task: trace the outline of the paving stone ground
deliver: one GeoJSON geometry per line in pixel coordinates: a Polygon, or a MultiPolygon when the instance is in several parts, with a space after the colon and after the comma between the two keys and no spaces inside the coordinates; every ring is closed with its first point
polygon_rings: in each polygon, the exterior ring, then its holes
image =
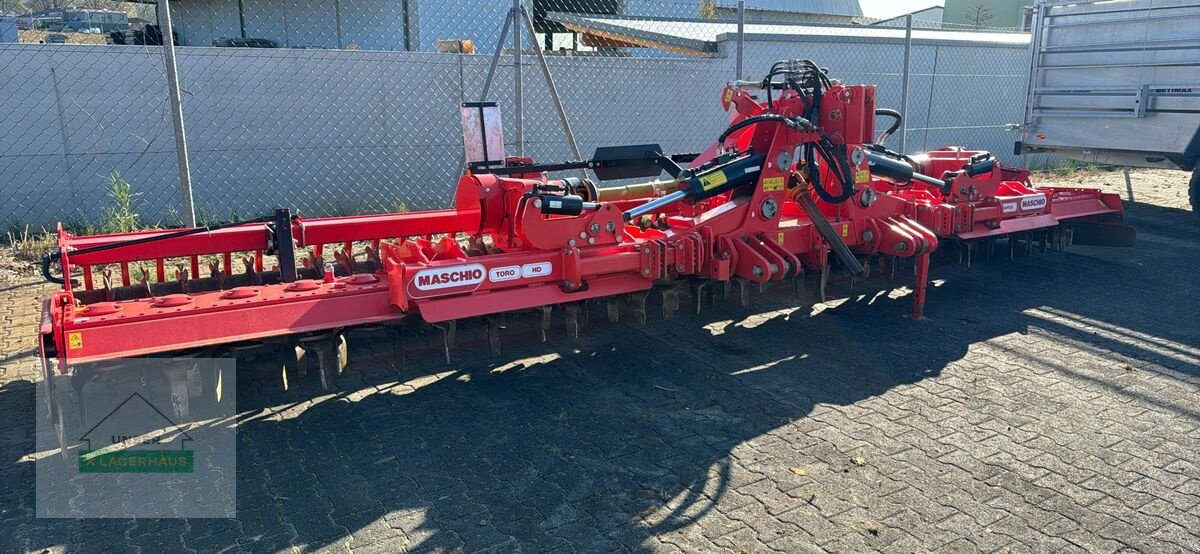
{"type": "MultiPolygon", "coordinates": [[[[4,324],[0,428],[0,551],[414,551],[893,552],[963,551],[1200,552],[1200,284],[1200,222],[1173,198],[1148,196],[1129,206],[1128,221],[1139,228],[1139,245],[1131,250],[1082,247],[961,266],[944,259],[934,270],[926,321],[908,320],[907,276],[833,285],[836,301],[803,309],[783,287],[755,296],[750,309],[728,302],[665,322],[607,324],[597,309],[581,342],[567,345],[558,322],[547,346],[534,343],[527,319],[512,319],[501,357],[490,356],[479,325],[464,324],[453,364],[442,361],[432,335],[415,339],[405,366],[397,369],[389,342],[365,339],[351,342],[351,367],[331,393],[322,392],[311,375],[297,390],[281,392],[267,362],[243,361],[238,371],[238,517],[233,520],[44,520],[34,518],[35,299],[47,289],[33,284],[6,285],[0,309],[4,324]]],[[[1090,182],[1124,188],[1117,173],[1090,182]]]]}

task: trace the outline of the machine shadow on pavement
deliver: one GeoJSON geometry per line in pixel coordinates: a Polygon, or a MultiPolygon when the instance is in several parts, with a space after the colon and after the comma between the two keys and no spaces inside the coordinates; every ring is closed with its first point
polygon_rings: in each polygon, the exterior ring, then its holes
{"type": "MultiPolygon", "coordinates": [[[[782,287],[755,296],[749,309],[730,301],[664,321],[652,315],[647,325],[605,323],[598,311],[580,342],[568,345],[558,324],[547,345],[539,344],[513,320],[501,356],[491,357],[478,329],[466,328],[450,366],[432,355],[395,368],[390,342],[364,340],[351,344],[351,363],[333,391],[322,392],[313,375],[289,392],[280,390],[270,364],[249,361],[239,367],[238,518],[229,520],[33,520],[33,464],[23,460],[33,447],[34,384],[24,381],[9,383],[0,394],[0,413],[6,414],[2,504],[17,507],[0,520],[3,550],[38,549],[67,544],[70,550],[110,550],[134,545],[158,551],[186,546],[207,552],[234,545],[247,551],[277,551],[301,544],[310,549],[374,544],[380,550],[449,548],[542,551],[565,545],[589,551],[640,550],[655,536],[690,525],[719,505],[727,513],[748,501],[733,464],[767,474],[788,460],[755,460],[733,450],[773,437],[820,406],[845,407],[903,386],[935,379],[977,344],[992,340],[1017,360],[1039,353],[1021,352],[1022,336],[1047,331],[1069,338],[1076,347],[1166,366],[1196,378],[1200,369],[1120,337],[1131,331],[1181,344],[1200,344],[1197,328],[1163,323],[1194,320],[1194,257],[1169,245],[1184,240],[1195,250],[1195,225],[1184,212],[1133,204],[1130,217],[1147,236],[1136,248],[1119,250],[1079,247],[1063,252],[1021,254],[1011,263],[1000,254],[969,269],[946,258],[935,266],[926,321],[905,319],[912,298],[878,293],[912,280],[908,274],[892,283],[878,276],[849,290],[837,282],[831,293],[848,299],[813,316],[782,287]],[[1102,322],[1122,331],[1099,335],[1070,325],[1070,318],[1102,322]],[[1138,287],[1140,305],[1124,294],[1138,287]],[[1051,320],[1038,313],[1068,314],[1051,320]]],[[[830,464],[850,456],[820,436],[791,436],[795,458],[830,464]]],[[[1071,360],[1050,360],[1067,375],[1074,370],[1071,360]]],[[[954,398],[962,410],[970,409],[970,399],[954,398]]]]}

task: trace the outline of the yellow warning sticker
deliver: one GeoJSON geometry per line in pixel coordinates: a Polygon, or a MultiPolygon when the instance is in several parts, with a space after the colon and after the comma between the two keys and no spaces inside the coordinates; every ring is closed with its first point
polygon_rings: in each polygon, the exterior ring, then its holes
{"type": "Polygon", "coordinates": [[[732,100],[733,94],[733,90],[730,88],[726,88],[725,92],[725,96],[723,100],[724,104],[729,104],[732,100]]]}
{"type": "Polygon", "coordinates": [[[856,172],[855,177],[855,183],[860,184],[865,183],[870,181],[870,175],[869,170],[865,169],[861,169],[856,172]]]}
{"type": "Polygon", "coordinates": [[[849,225],[847,224],[843,224],[842,227],[841,233],[842,237],[848,237],[849,225]]]}
{"type": "Polygon", "coordinates": [[[778,232],[777,237],[777,244],[781,246],[783,246],[785,241],[785,233],[783,232],[778,232]]]}
{"type": "Polygon", "coordinates": [[[718,171],[711,174],[700,177],[700,184],[705,191],[721,186],[728,182],[726,174],[722,171],[718,171]]]}
{"type": "Polygon", "coordinates": [[[82,334],[79,332],[72,332],[68,334],[68,350],[77,350],[83,348],[83,343],[82,334]]]}
{"type": "Polygon", "coordinates": [[[777,177],[764,178],[763,182],[763,192],[769,192],[780,191],[784,189],[785,178],[781,176],[777,177]]]}

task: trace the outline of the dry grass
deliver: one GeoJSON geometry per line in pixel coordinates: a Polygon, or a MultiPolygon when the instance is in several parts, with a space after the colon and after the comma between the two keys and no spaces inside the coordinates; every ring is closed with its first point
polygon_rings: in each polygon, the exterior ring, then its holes
{"type": "Polygon", "coordinates": [[[6,233],[7,246],[13,259],[22,262],[40,262],[42,256],[54,247],[56,240],[55,234],[43,230],[31,233],[30,227],[26,226],[18,233],[11,232],[6,233]]]}
{"type": "Polygon", "coordinates": [[[66,35],[65,44],[93,44],[100,45],[107,44],[107,36],[104,34],[82,33],[49,31],[31,30],[19,30],[19,43],[28,44],[34,44],[45,43],[47,34],[66,35]]]}

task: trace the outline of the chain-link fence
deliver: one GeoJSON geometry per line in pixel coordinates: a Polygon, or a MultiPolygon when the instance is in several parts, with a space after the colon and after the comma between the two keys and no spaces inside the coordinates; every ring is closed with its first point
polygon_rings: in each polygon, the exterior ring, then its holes
{"type": "Polygon", "coordinates": [[[835,79],[879,85],[879,106],[905,110],[906,128],[888,144],[914,152],[950,144],[989,149],[1011,162],[1013,136],[1004,125],[1021,122],[1028,69],[1028,34],[942,25],[936,11],[883,20],[862,16],[855,1],[823,0],[802,11],[783,2],[752,0],[742,12],[736,2],[705,0],[261,0],[170,0],[183,120],[182,134],[173,123],[162,37],[155,5],[91,1],[92,8],[42,9],[21,1],[20,42],[0,43],[0,89],[6,108],[0,115],[0,223],[44,225],[62,219],[78,226],[103,222],[111,209],[134,210],[143,223],[171,225],[187,221],[181,183],[189,177],[198,221],[218,221],[255,216],[277,207],[293,207],[306,217],[447,207],[464,164],[459,103],[484,99],[497,101],[502,109],[507,153],[549,162],[574,160],[576,148],[587,158],[597,146],[658,142],[669,152],[699,151],[709,145],[728,121],[718,96],[725,83],[739,77],[757,79],[777,59],[809,58],[826,67],[835,79]],[[191,175],[180,176],[177,134],[185,135],[191,175]],[[128,202],[113,197],[126,183],[133,195],[128,202]],[[560,105],[573,132],[574,147],[558,114],[560,105]]]}

